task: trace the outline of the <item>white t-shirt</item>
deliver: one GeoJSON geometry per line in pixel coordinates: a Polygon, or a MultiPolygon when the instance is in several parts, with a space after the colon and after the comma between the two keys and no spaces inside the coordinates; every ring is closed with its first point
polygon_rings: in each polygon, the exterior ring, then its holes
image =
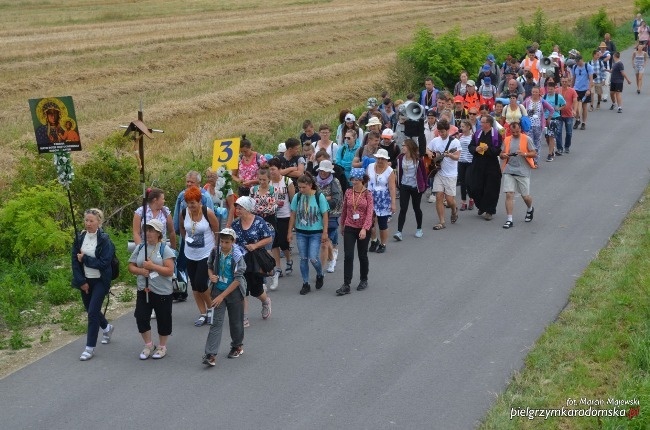
{"type": "MultiPolygon", "coordinates": [[[[447,139],[442,139],[441,137],[437,137],[430,141],[427,148],[433,152],[443,153],[448,143],[448,139],[452,139],[449,145],[448,151],[455,149],[460,153],[462,148],[458,139],[452,138],[448,135],[447,139]]],[[[458,177],[458,169],[457,167],[458,161],[454,160],[449,157],[444,157],[441,163],[441,170],[437,173],[445,177],[458,177]]]]}
{"type": "Polygon", "coordinates": [[[319,142],[314,142],[312,146],[314,147],[315,153],[316,153],[321,149],[325,149],[326,151],[330,156],[330,160],[332,160],[333,161],[338,153],[339,146],[337,142],[331,141],[329,145],[325,148],[319,148],[318,143],[319,142]]]}

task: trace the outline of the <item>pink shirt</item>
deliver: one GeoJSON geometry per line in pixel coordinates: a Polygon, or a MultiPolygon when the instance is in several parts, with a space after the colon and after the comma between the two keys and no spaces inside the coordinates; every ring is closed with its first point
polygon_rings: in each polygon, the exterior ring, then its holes
{"type": "Polygon", "coordinates": [[[361,194],[357,193],[351,188],[346,190],[341,214],[341,218],[344,226],[348,226],[354,228],[362,228],[367,231],[371,229],[374,209],[372,193],[366,189],[361,194]],[[357,217],[353,216],[356,214],[360,215],[357,217]]]}
{"type": "Polygon", "coordinates": [[[558,92],[563,96],[566,102],[565,106],[560,109],[561,117],[568,118],[573,117],[573,105],[574,101],[577,97],[577,93],[574,89],[570,87],[566,88],[561,87],[558,92]]]}

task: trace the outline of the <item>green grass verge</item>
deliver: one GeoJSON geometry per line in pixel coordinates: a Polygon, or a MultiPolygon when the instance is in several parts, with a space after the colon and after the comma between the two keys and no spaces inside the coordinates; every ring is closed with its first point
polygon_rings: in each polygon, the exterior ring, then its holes
{"type": "Polygon", "coordinates": [[[555,322],[549,326],[526,358],[524,368],[514,376],[512,382],[487,415],[479,429],[650,429],[650,293],[650,186],[639,203],[631,212],[607,245],[590,264],[577,282],[566,307],[555,322]],[[621,408],[634,417],[536,417],[530,420],[528,416],[511,418],[511,409],[589,409],[590,405],[595,410],[621,408]],[[608,404],[609,399],[638,401],[638,405],[620,405],[608,404]],[[594,402],[604,401],[602,406],[594,402]]]}

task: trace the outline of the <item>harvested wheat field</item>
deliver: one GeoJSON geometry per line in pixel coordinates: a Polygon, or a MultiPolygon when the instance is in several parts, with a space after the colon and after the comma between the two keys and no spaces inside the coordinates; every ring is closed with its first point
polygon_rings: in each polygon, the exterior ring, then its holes
{"type": "MultiPolygon", "coordinates": [[[[440,33],[458,25],[465,32],[493,29],[498,36],[512,33],[518,18],[533,12],[540,2],[529,0],[486,0],[482,2],[463,0],[418,1],[268,0],[263,1],[169,0],[0,0],[0,144],[5,152],[0,163],[0,186],[10,178],[14,161],[35,140],[27,103],[28,98],[71,95],[74,99],[82,142],[86,149],[116,131],[118,126],[134,119],[141,99],[144,107],[145,121],[150,127],[165,129],[165,135],[156,135],[155,153],[165,153],[170,157],[209,156],[212,139],[248,133],[256,143],[272,143],[288,137],[277,135],[280,129],[300,124],[304,118],[332,122],[340,108],[359,105],[367,96],[377,94],[386,82],[386,74],[397,48],[409,42],[417,24],[424,24],[440,33]]],[[[553,20],[572,23],[580,16],[593,14],[602,5],[617,22],[632,19],[633,1],[598,0],[556,1],[544,2],[544,12],[553,20]]]]}

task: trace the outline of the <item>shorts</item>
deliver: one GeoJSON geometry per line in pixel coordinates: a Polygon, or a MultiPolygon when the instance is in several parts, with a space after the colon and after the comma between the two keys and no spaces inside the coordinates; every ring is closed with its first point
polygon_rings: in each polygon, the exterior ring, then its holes
{"type": "Polygon", "coordinates": [[[446,195],[451,196],[456,196],[457,178],[456,176],[452,177],[445,177],[439,173],[435,175],[432,187],[432,192],[442,192],[446,195]]]}
{"type": "Polygon", "coordinates": [[[599,83],[594,83],[594,88],[595,94],[600,95],[604,94],[603,93],[603,88],[605,84],[606,83],[603,82],[599,83]]]}
{"type": "Polygon", "coordinates": [[[641,67],[634,67],[634,69],[636,74],[643,74],[645,69],[642,65],[641,67]]]}
{"type": "Polygon", "coordinates": [[[545,129],[545,136],[550,137],[555,137],[561,128],[561,124],[559,119],[552,119],[547,122],[547,126],[545,129]]]}
{"type": "Polygon", "coordinates": [[[623,82],[619,83],[613,83],[613,81],[610,85],[610,91],[613,92],[621,93],[623,90],[623,82]]]}
{"type": "Polygon", "coordinates": [[[264,281],[264,277],[261,273],[245,272],[244,275],[247,283],[246,296],[252,295],[253,297],[257,297],[261,296],[264,292],[264,286],[263,288],[264,281]]]}
{"type": "Polygon", "coordinates": [[[203,259],[196,261],[195,260],[187,259],[187,272],[191,285],[192,291],[196,291],[200,293],[205,292],[208,288],[208,283],[209,279],[208,274],[208,269],[207,262],[208,258],[207,257],[203,259]]]}
{"type": "Polygon", "coordinates": [[[139,333],[144,333],[151,330],[151,318],[152,310],[155,310],[157,326],[157,331],[160,336],[169,336],[172,332],[172,295],[161,295],[151,292],[149,292],[147,301],[147,296],[144,290],[138,290],[136,297],[136,305],[134,313],[139,333]]]}
{"type": "Polygon", "coordinates": [[[286,251],[290,249],[290,245],[287,239],[288,234],[289,218],[276,218],[276,232],[273,243],[273,248],[277,248],[279,247],[282,251],[286,251]]]}
{"type": "Polygon", "coordinates": [[[503,193],[516,192],[524,196],[530,196],[530,179],[529,177],[510,175],[512,174],[504,174],[502,179],[503,185],[503,193]]]}
{"type": "Polygon", "coordinates": [[[328,236],[333,245],[336,246],[338,245],[339,218],[339,217],[335,217],[329,218],[328,229],[327,228],[328,236]]]}
{"type": "Polygon", "coordinates": [[[586,90],[582,91],[578,91],[576,90],[578,101],[580,101],[582,103],[590,103],[591,101],[591,94],[588,96],[586,96],[586,90]]]}
{"type": "Polygon", "coordinates": [[[388,218],[391,217],[387,215],[385,216],[381,216],[377,215],[376,217],[377,219],[377,223],[380,231],[381,230],[387,230],[388,228],[388,218]]]}

